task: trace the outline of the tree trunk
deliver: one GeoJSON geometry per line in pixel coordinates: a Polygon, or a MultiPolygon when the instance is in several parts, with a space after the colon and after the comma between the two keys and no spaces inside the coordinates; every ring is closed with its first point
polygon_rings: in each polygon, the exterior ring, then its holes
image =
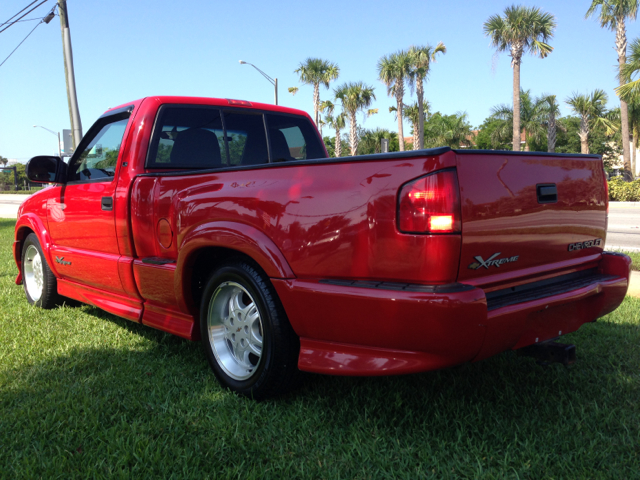
{"type": "MultiPolygon", "coordinates": [[[[424,149],[424,92],[423,77],[418,76],[416,80],[416,92],[418,100],[418,120],[417,125],[418,131],[417,140],[418,138],[417,146],[414,144],[414,149],[424,149]]],[[[416,137],[415,132],[414,134],[414,143],[416,137]]],[[[415,131],[416,125],[414,127],[414,133],[415,131]]]]}
{"type": "Polygon", "coordinates": [[[638,147],[638,135],[637,131],[633,131],[633,146],[631,158],[631,166],[632,180],[635,179],[636,175],[637,149],[638,147]]]}
{"type": "MultiPolygon", "coordinates": [[[[557,135],[556,128],[556,124],[555,115],[552,109],[549,115],[548,124],[547,138],[548,144],[548,152],[555,153],[556,135],[557,135]]],[[[550,107],[553,109],[553,106],[550,107]]]]}
{"type": "Polygon", "coordinates": [[[356,112],[349,112],[350,132],[350,138],[349,136],[350,143],[351,155],[353,156],[357,155],[358,139],[357,135],[356,112]]]}
{"type": "Polygon", "coordinates": [[[341,157],[341,142],[340,129],[336,128],[335,148],[334,149],[335,157],[341,157]]]}
{"type": "Polygon", "coordinates": [[[588,141],[589,129],[588,120],[585,116],[581,116],[581,121],[579,135],[581,143],[581,154],[589,154],[589,149],[588,141]]]}
{"type": "Polygon", "coordinates": [[[513,151],[520,151],[521,142],[520,125],[520,69],[521,57],[516,54],[512,55],[513,77],[513,146],[512,144],[513,151]]]}
{"type": "Polygon", "coordinates": [[[403,104],[404,84],[403,80],[396,83],[395,89],[397,104],[398,127],[399,151],[405,151],[405,146],[403,134],[403,104]]]}
{"type": "MultiPolygon", "coordinates": [[[[632,181],[633,175],[631,170],[630,151],[629,139],[630,139],[628,111],[627,103],[621,100],[621,131],[623,147],[623,177],[625,181],[632,181]]],[[[627,43],[624,16],[617,17],[616,28],[616,49],[618,54],[619,68],[620,72],[626,61],[626,53],[627,43]]],[[[620,78],[620,86],[624,83],[620,78]]]]}
{"type": "Polygon", "coordinates": [[[315,83],[317,84],[314,84],[314,99],[313,97],[314,105],[314,117],[316,126],[319,126],[319,107],[320,103],[319,92],[319,84],[315,83]]]}

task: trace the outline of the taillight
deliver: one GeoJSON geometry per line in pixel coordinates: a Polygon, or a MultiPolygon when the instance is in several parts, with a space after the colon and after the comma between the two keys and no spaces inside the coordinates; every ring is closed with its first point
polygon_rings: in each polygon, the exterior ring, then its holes
{"type": "Polygon", "coordinates": [[[406,233],[459,233],[461,230],[459,189],[456,172],[452,170],[445,170],[415,180],[403,186],[400,191],[398,213],[398,226],[400,231],[406,233]]]}

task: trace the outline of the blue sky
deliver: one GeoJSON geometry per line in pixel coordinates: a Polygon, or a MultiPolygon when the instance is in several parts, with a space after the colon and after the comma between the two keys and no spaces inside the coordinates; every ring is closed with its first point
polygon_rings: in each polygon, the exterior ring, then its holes
{"type": "MultiPolygon", "coordinates": [[[[142,97],[153,95],[178,95],[235,98],[272,103],[273,87],[250,66],[238,64],[239,59],[251,62],[279,81],[279,104],[312,112],[312,87],[300,85],[295,70],[306,57],[318,57],[338,63],[342,74],[332,87],[347,81],[363,81],[375,87],[376,100],[372,106],[381,112],[363,121],[366,128],[385,127],[396,131],[397,123],[387,108],[395,103],[377,77],[377,62],[381,56],[413,45],[445,43],[448,53],[438,58],[425,89],[432,110],[444,113],[467,112],[471,123],[476,127],[490,114],[491,106],[511,102],[512,69],[507,54],[496,56],[481,28],[490,15],[500,13],[514,2],[493,0],[405,1],[399,9],[386,1],[239,1],[234,2],[143,0],[96,2],[68,0],[79,106],[84,132],[106,109],[142,97]],[[286,91],[291,86],[301,87],[294,97],[286,91]]],[[[55,131],[70,127],[64,77],[59,17],[39,27],[0,69],[0,156],[24,161],[37,154],[52,154],[58,151],[54,135],[31,125],[38,124],[55,131]]],[[[520,84],[535,95],[552,92],[562,101],[573,92],[587,93],[599,87],[608,93],[610,107],[616,106],[614,32],[601,29],[595,19],[583,19],[591,0],[520,2],[554,14],[558,23],[550,56],[543,60],[530,56],[524,57],[520,84]]],[[[37,23],[22,22],[0,34],[0,63],[37,23]]],[[[0,22],[4,22],[28,4],[31,0],[3,0],[0,4],[0,22]]],[[[43,17],[56,2],[50,0],[26,18],[43,17]]],[[[627,26],[629,41],[640,35],[640,25],[635,20],[627,26]]],[[[331,98],[331,90],[322,90],[321,99],[331,98]]],[[[571,113],[563,102],[562,114],[571,113]]],[[[413,95],[405,103],[416,101],[413,95]]],[[[405,121],[406,136],[410,127],[405,121]]]]}

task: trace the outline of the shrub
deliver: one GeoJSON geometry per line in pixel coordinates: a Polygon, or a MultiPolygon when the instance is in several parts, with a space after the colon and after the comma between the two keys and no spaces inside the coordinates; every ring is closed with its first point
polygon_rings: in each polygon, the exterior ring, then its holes
{"type": "Polygon", "coordinates": [[[640,201],[640,179],[630,182],[626,182],[620,177],[615,177],[609,180],[609,201],[640,201]]]}

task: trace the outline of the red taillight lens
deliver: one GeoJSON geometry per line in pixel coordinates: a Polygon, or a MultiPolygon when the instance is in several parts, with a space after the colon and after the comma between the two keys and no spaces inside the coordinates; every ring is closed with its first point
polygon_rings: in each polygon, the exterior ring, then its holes
{"type": "Polygon", "coordinates": [[[420,178],[403,186],[400,191],[398,217],[399,230],[405,233],[457,233],[461,231],[459,190],[456,172],[452,170],[447,170],[420,178]]]}

